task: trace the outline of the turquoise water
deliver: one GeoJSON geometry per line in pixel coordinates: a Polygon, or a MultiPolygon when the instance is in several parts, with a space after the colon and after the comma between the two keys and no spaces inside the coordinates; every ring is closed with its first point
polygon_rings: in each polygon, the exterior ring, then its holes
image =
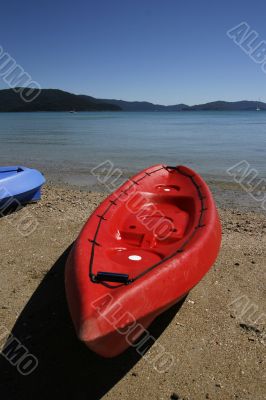
{"type": "Polygon", "coordinates": [[[122,112],[112,113],[108,112],[82,113],[0,113],[0,165],[13,164],[23,164],[30,165],[44,169],[48,175],[65,174],[71,174],[75,176],[89,172],[91,167],[106,160],[112,161],[115,166],[132,172],[153,164],[163,162],[171,165],[180,164],[186,164],[196,169],[202,174],[222,177],[226,177],[226,169],[241,160],[245,159],[264,176],[266,175],[266,112],[255,112],[160,112],[130,113],[122,112]]]}

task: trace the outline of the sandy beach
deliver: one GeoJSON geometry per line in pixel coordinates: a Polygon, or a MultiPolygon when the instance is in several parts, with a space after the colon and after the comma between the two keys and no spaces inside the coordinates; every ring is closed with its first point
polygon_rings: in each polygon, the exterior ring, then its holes
{"type": "Polygon", "coordinates": [[[249,207],[237,207],[238,193],[229,187],[235,198],[231,203],[221,197],[224,187],[211,185],[217,199],[223,227],[223,239],[222,248],[217,262],[196,288],[191,291],[181,307],[175,307],[157,319],[150,329],[151,333],[164,348],[174,356],[174,363],[166,373],[158,373],[150,363],[131,349],[117,358],[108,360],[98,357],[77,340],[67,309],[64,290],[64,265],[70,248],[85,221],[106,194],[86,191],[61,185],[49,184],[44,187],[42,200],[38,203],[30,205],[13,214],[0,218],[1,241],[0,300],[0,326],[8,329],[38,360],[38,367],[29,376],[23,376],[4,357],[0,356],[1,382],[0,387],[2,399],[64,398],[89,399],[180,399],[194,400],[207,399],[266,399],[266,371],[265,367],[266,333],[265,259],[266,255],[266,215],[258,207],[251,211],[249,207]],[[21,231],[29,229],[24,226],[24,216],[36,222],[36,230],[28,236],[22,236],[21,231]]]}

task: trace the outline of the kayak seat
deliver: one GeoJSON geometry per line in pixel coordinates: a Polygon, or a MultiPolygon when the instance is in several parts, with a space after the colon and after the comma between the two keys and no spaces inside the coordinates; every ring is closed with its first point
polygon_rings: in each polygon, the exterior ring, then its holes
{"type": "MultiPolygon", "coordinates": [[[[114,249],[123,247],[125,249],[138,248],[144,251],[155,251],[156,255],[163,258],[172,252],[177,248],[179,242],[189,233],[192,226],[191,209],[193,209],[193,200],[188,197],[181,197],[167,194],[166,196],[160,195],[146,195],[146,196],[127,203],[120,207],[114,220],[119,222],[114,225],[110,225],[114,242],[114,249]]],[[[179,191],[179,187],[171,186],[170,190],[179,191]]],[[[163,187],[168,189],[168,185],[163,187]]]]}

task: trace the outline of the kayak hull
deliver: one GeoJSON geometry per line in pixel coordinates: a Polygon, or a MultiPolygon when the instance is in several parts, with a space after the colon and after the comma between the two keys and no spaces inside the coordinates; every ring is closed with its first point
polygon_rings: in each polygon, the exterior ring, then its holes
{"type": "Polygon", "coordinates": [[[126,350],[130,346],[134,346],[138,338],[143,337],[149,339],[148,327],[156,317],[182,299],[202,278],[214,263],[219,251],[221,240],[221,227],[214,201],[208,187],[201,177],[187,167],[169,167],[157,165],[141,172],[132,178],[104,200],[88,220],[76,241],[67,260],[65,275],[66,293],[70,312],[78,337],[92,350],[104,357],[114,357],[126,350]],[[158,215],[163,224],[168,230],[158,225],[158,215]]]}
{"type": "Polygon", "coordinates": [[[0,167],[0,208],[1,212],[2,212],[8,209],[21,206],[31,202],[36,202],[40,200],[41,196],[41,188],[45,181],[44,177],[39,171],[32,169],[20,166],[11,166],[9,167],[0,167]]]}

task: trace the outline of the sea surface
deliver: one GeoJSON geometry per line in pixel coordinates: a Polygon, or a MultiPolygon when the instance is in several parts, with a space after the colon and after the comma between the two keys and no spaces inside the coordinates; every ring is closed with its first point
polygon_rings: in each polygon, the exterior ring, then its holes
{"type": "Polygon", "coordinates": [[[90,112],[70,113],[64,112],[0,113],[0,165],[19,164],[41,168],[48,177],[72,183],[89,183],[91,167],[108,160],[116,167],[129,174],[151,165],[164,162],[169,165],[185,164],[195,169],[206,177],[213,177],[219,179],[228,179],[227,169],[241,160],[246,160],[262,177],[266,177],[266,112],[198,112],[90,112]]]}

